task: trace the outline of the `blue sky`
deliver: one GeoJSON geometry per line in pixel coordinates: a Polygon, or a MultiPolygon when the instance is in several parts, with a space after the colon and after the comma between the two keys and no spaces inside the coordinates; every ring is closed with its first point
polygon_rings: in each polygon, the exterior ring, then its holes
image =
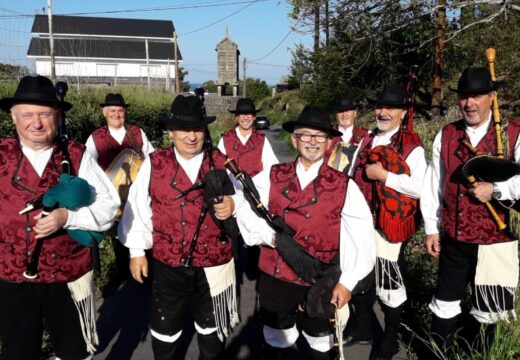
{"type": "MultiPolygon", "coordinates": [[[[94,0],[52,0],[53,14],[69,15],[81,13],[87,16],[172,20],[179,38],[179,44],[184,60],[183,67],[189,72],[187,80],[192,84],[216,79],[216,44],[225,37],[226,25],[232,39],[237,43],[241,53],[240,66],[240,75],[242,78],[242,61],[245,56],[248,61],[246,76],[264,80],[269,84],[276,84],[283,76],[288,74],[291,57],[290,49],[299,43],[310,44],[310,36],[290,32],[290,25],[294,22],[287,17],[291,7],[283,0],[145,0],[108,1],[94,0]],[[138,10],[140,11],[117,12],[122,10],[138,10]]],[[[0,62],[23,63],[30,37],[32,18],[18,15],[42,13],[42,8],[47,7],[47,0],[0,0],[0,62]]]]}

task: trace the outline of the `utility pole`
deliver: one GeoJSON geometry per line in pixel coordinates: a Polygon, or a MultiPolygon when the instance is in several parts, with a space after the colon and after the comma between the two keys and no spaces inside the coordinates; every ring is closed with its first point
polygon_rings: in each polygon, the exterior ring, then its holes
{"type": "Polygon", "coordinates": [[[151,87],[150,71],[149,60],[149,48],[148,39],[145,39],[145,43],[146,59],[147,75],[147,79],[148,89],[152,88],[151,87]]]}
{"type": "Polygon", "coordinates": [[[246,73],[246,69],[247,61],[246,57],[244,57],[243,62],[243,98],[245,98],[247,97],[247,93],[246,78],[247,80],[246,73]]]}
{"type": "Polygon", "coordinates": [[[180,73],[179,68],[178,49],[178,45],[177,34],[175,30],[174,32],[174,50],[175,70],[175,95],[178,95],[180,92],[180,82],[179,75],[180,73]]]}
{"type": "Polygon", "coordinates": [[[49,38],[50,57],[51,63],[51,79],[54,84],[56,81],[55,60],[55,52],[54,45],[52,21],[52,0],[48,0],[48,16],[49,38]]]}

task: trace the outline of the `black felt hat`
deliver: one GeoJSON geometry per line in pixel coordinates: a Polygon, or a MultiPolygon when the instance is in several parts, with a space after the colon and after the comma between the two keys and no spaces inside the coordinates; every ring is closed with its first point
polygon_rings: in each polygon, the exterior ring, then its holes
{"type": "Polygon", "coordinates": [[[129,107],[129,104],[126,104],[122,95],[118,93],[108,93],[105,98],[105,99],[104,103],[102,103],[98,104],[102,107],[109,106],[120,106],[125,108],[129,107]]]}
{"type": "Polygon", "coordinates": [[[407,107],[411,105],[411,101],[405,87],[403,85],[395,83],[391,83],[384,86],[383,92],[379,92],[375,98],[366,98],[370,103],[378,105],[385,105],[399,107],[407,107]]]}
{"type": "Polygon", "coordinates": [[[308,127],[317,129],[326,132],[331,136],[341,136],[342,132],[336,130],[331,126],[329,114],[323,110],[310,106],[306,106],[301,113],[298,118],[294,121],[288,121],[282,125],[283,129],[291,133],[294,132],[295,127],[308,127]]]}
{"type": "Polygon", "coordinates": [[[203,127],[215,121],[216,117],[214,116],[205,116],[199,98],[195,96],[188,96],[178,95],[172,103],[169,115],[163,119],[166,125],[173,127],[176,129],[190,129],[203,127]]]}
{"type": "Polygon", "coordinates": [[[67,111],[72,108],[72,104],[65,101],[59,101],[55,88],[50,79],[46,77],[38,75],[39,76],[25,76],[20,81],[13,97],[7,97],[0,99],[0,108],[6,111],[10,111],[11,107],[17,104],[34,104],[50,106],[56,106],[60,108],[64,111],[67,111]]]}
{"type": "Polygon", "coordinates": [[[492,81],[490,73],[488,69],[484,68],[466,68],[459,79],[458,83],[457,88],[448,88],[452,91],[459,93],[475,94],[482,93],[486,93],[494,91],[498,88],[498,83],[493,81],[492,81]]]}
{"type": "Polygon", "coordinates": [[[358,105],[351,96],[342,96],[337,98],[332,108],[336,113],[338,113],[351,110],[355,110],[358,106],[358,105]]]}
{"type": "Polygon", "coordinates": [[[235,114],[255,114],[262,110],[260,109],[256,109],[254,103],[251,99],[247,98],[242,98],[237,101],[236,105],[236,109],[232,110],[228,111],[235,114]]]}

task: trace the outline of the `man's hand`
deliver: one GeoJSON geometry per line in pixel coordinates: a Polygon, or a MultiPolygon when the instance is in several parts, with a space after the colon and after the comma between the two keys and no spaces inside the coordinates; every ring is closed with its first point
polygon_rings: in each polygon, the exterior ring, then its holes
{"type": "Polygon", "coordinates": [[[219,220],[225,220],[232,216],[234,209],[234,202],[231,196],[225,196],[224,195],[222,203],[217,203],[213,205],[215,212],[215,217],[219,220]]]}
{"type": "Polygon", "coordinates": [[[471,188],[468,192],[472,195],[478,200],[483,203],[487,202],[491,200],[494,188],[493,183],[485,182],[479,182],[477,186],[475,188],[471,188]]]}
{"type": "Polygon", "coordinates": [[[376,180],[385,183],[388,175],[388,171],[384,169],[380,161],[375,163],[366,165],[365,169],[366,175],[370,180],[376,180]]]}
{"type": "Polygon", "coordinates": [[[62,208],[58,208],[50,212],[49,216],[43,217],[42,212],[41,212],[33,218],[37,221],[33,229],[36,234],[35,239],[42,238],[48,236],[61,229],[66,223],[68,219],[68,213],[67,209],[62,208]]]}
{"type": "Polygon", "coordinates": [[[331,303],[333,304],[337,304],[338,309],[342,308],[342,307],[350,301],[351,297],[351,291],[346,288],[346,287],[339,283],[338,283],[333,290],[332,294],[331,303]]]}
{"type": "Polygon", "coordinates": [[[147,277],[148,277],[148,264],[147,260],[145,256],[140,256],[138,257],[134,257],[130,259],[130,264],[129,266],[132,277],[138,282],[142,284],[143,280],[142,276],[147,277]]]}
{"type": "Polygon", "coordinates": [[[426,235],[426,236],[424,244],[427,251],[430,255],[434,257],[438,257],[441,251],[440,238],[439,234],[437,233],[438,234],[434,234],[426,235]]]}

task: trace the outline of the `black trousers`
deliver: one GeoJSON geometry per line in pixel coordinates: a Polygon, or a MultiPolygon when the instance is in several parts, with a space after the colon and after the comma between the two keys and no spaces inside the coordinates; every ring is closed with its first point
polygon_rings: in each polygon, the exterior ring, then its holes
{"type": "Polygon", "coordinates": [[[84,359],[88,354],[81,330],[78,312],[73,302],[69,289],[65,283],[53,284],[21,283],[13,283],[0,281],[0,335],[1,347],[0,360],[36,360],[40,359],[43,331],[44,327],[48,332],[57,357],[66,360],[84,359]]]}
{"type": "Polygon", "coordinates": [[[195,321],[201,328],[209,328],[216,327],[213,310],[213,305],[206,276],[203,268],[187,267],[171,267],[154,259],[154,276],[152,288],[153,295],[151,325],[151,329],[162,335],[172,336],[182,330],[185,320],[186,314],[191,310],[195,321]]]}
{"type": "MultiPolygon", "coordinates": [[[[442,240],[442,249],[439,259],[438,279],[435,294],[435,298],[443,301],[455,301],[460,300],[465,296],[467,284],[471,284],[474,291],[474,281],[478,255],[478,249],[479,245],[457,241],[445,236],[442,240]]],[[[482,311],[487,312],[496,312],[497,310],[492,301],[490,302],[491,308],[487,307],[480,294],[472,291],[471,297],[472,305],[482,311]]],[[[501,297],[499,302],[505,304],[505,310],[510,310],[514,308],[514,296],[506,291],[501,291],[496,294],[501,297]]]]}
{"type": "Polygon", "coordinates": [[[305,312],[298,311],[299,305],[304,304],[306,294],[309,289],[309,286],[302,286],[277,279],[262,272],[259,279],[259,294],[260,316],[263,324],[276,329],[289,329],[298,323],[301,329],[310,335],[316,337],[330,335],[331,331],[330,325],[328,319],[314,318],[309,318],[305,312]]]}

